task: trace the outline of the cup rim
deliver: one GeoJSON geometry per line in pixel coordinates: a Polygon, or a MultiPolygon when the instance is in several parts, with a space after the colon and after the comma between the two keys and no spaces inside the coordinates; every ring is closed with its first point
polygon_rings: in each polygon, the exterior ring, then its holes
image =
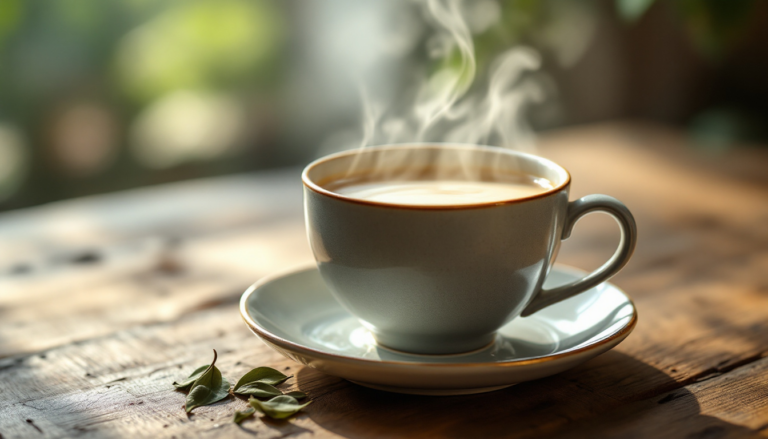
{"type": "Polygon", "coordinates": [[[389,144],[347,150],[327,155],[314,160],[305,167],[302,173],[302,182],[305,187],[317,193],[342,201],[363,205],[411,210],[457,210],[493,207],[519,203],[543,198],[559,192],[569,187],[571,180],[570,172],[562,166],[549,159],[536,155],[494,146],[453,143],[429,142],[417,142],[415,143],[389,144]],[[563,171],[566,178],[559,184],[553,188],[540,193],[524,197],[504,200],[466,204],[444,205],[418,205],[376,201],[361,199],[339,194],[324,188],[310,179],[309,173],[312,169],[325,163],[342,157],[354,155],[363,151],[401,149],[418,149],[421,148],[433,148],[463,150],[484,150],[519,156],[546,163],[563,171]]]}

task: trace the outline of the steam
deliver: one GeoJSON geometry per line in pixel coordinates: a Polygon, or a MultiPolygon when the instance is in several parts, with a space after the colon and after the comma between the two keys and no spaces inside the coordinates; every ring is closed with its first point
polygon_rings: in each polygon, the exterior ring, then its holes
{"type": "Polygon", "coordinates": [[[363,128],[360,146],[413,142],[443,142],[494,145],[530,151],[534,148],[535,136],[525,117],[525,110],[532,103],[542,101],[544,93],[540,83],[529,74],[539,69],[541,61],[537,52],[529,47],[515,47],[501,54],[491,63],[487,78],[476,81],[477,66],[472,31],[473,27],[482,30],[499,20],[500,9],[495,1],[431,0],[417,0],[432,33],[427,40],[427,52],[441,67],[430,75],[424,74],[401,98],[387,101],[375,96],[362,85],[361,90],[363,105],[363,128]],[[467,19],[474,18],[474,26],[467,19]]]}
{"type": "Polygon", "coordinates": [[[474,79],[476,71],[476,63],[474,55],[474,45],[470,31],[461,13],[459,0],[450,0],[446,3],[438,0],[428,0],[427,7],[430,14],[450,39],[446,40],[444,34],[438,34],[440,39],[446,41],[443,45],[448,47],[443,53],[444,57],[450,56],[454,45],[459,49],[460,65],[458,71],[444,70],[440,71],[421,89],[414,107],[417,119],[420,123],[417,138],[423,137],[428,131],[431,126],[450,111],[455,103],[464,95],[474,79]]]}
{"type": "Polygon", "coordinates": [[[445,141],[459,143],[477,143],[485,145],[496,145],[529,151],[534,149],[535,137],[525,117],[525,110],[529,104],[539,102],[543,99],[543,90],[533,78],[522,78],[526,72],[539,69],[540,63],[539,55],[532,49],[525,47],[518,47],[510,50],[499,56],[491,73],[487,92],[483,97],[468,96],[450,112],[451,119],[456,123],[455,127],[448,131],[445,137],[445,141]]]}
{"type": "MultiPolygon", "coordinates": [[[[377,95],[363,84],[359,85],[362,104],[362,129],[358,147],[403,143],[423,143],[440,142],[500,146],[531,152],[535,147],[535,136],[525,117],[528,106],[543,99],[545,91],[534,73],[541,67],[540,55],[531,48],[523,46],[514,47],[498,55],[489,65],[487,71],[479,79],[472,32],[483,32],[499,21],[501,10],[495,0],[412,0],[421,10],[428,25],[426,49],[437,69],[429,73],[421,71],[402,94],[394,97],[377,95]]],[[[435,178],[456,178],[472,180],[479,178],[481,166],[500,172],[498,155],[495,164],[481,163],[472,151],[427,154],[410,151],[406,153],[390,153],[363,158],[367,154],[355,154],[348,164],[340,182],[362,178],[403,179],[416,178],[431,168],[435,178]]]]}

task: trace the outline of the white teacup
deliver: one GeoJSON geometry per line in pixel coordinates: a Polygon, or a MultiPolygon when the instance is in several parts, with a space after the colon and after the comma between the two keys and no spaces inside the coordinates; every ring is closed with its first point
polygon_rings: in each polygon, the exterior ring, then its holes
{"type": "Polygon", "coordinates": [[[305,212],[309,240],[323,278],[339,302],[361,321],[383,347],[421,354],[451,354],[477,350],[493,341],[496,330],[517,316],[525,316],[591,288],[609,279],[625,265],[634,250],[637,232],[633,216],[620,201],[605,195],[591,195],[568,202],[570,176],[564,168],[545,158],[494,147],[436,144],[418,144],[366,148],[329,155],[308,165],[303,172],[305,212]],[[442,205],[384,202],[342,194],[335,187],[365,176],[378,182],[437,179],[484,180],[499,175],[527,175],[548,180],[552,186],[533,195],[506,199],[442,205]],[[602,210],[616,218],[621,230],[620,246],[608,262],[579,281],[549,290],[541,287],[557,255],[561,240],[568,238],[575,222],[586,213],[602,210]]]}

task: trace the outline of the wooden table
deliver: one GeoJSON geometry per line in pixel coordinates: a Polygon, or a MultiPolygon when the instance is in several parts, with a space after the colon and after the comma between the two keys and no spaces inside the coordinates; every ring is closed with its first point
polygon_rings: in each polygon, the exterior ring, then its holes
{"type": "MultiPolygon", "coordinates": [[[[566,166],[573,173],[573,197],[595,192],[610,194],[626,202],[637,218],[640,239],[634,258],[613,281],[635,298],[640,318],[635,332],[616,349],[566,373],[486,394],[455,397],[424,397],[384,393],[357,386],[284,359],[251,334],[238,316],[237,302],[245,287],[264,275],[312,261],[304,233],[299,169],[294,169],[182,183],[63,202],[0,215],[0,438],[50,437],[399,437],[403,436],[494,437],[747,437],[768,435],[768,311],[768,149],[740,148],[723,155],[702,157],[692,152],[681,133],[651,126],[614,124],[567,130],[545,136],[540,152],[566,166]],[[183,410],[184,394],[173,390],[171,383],[210,360],[212,347],[219,351],[219,368],[232,381],[254,366],[266,365],[294,373],[293,386],[307,392],[314,403],[289,423],[257,419],[238,426],[231,422],[232,413],[247,403],[233,397],[187,416],[183,410]]],[[[563,247],[559,261],[586,269],[597,267],[612,253],[619,236],[613,220],[596,214],[583,220],[563,247]]]]}

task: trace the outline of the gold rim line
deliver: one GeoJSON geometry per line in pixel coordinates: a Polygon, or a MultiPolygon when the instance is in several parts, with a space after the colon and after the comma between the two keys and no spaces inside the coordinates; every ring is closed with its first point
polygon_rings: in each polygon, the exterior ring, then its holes
{"type": "Polygon", "coordinates": [[[343,201],[364,205],[388,208],[394,208],[410,210],[454,210],[484,208],[514,204],[542,198],[556,194],[570,186],[571,176],[567,169],[551,160],[537,155],[510,150],[500,147],[495,147],[480,145],[429,143],[408,143],[367,147],[344,151],[328,155],[315,160],[307,165],[302,172],[302,182],[305,187],[319,194],[343,201]],[[452,205],[414,205],[390,203],[360,199],[339,194],[326,189],[317,184],[309,178],[308,174],[310,170],[326,162],[342,157],[354,155],[366,151],[374,151],[408,149],[430,149],[473,150],[497,152],[526,157],[535,160],[542,160],[565,172],[566,178],[562,183],[553,188],[541,193],[525,197],[506,200],[472,204],[452,205]]]}
{"type": "MultiPolygon", "coordinates": [[[[383,360],[375,360],[334,354],[299,345],[295,343],[272,334],[253,320],[247,310],[247,302],[251,295],[264,285],[272,281],[290,274],[296,273],[310,269],[313,265],[297,267],[264,277],[249,287],[243,294],[240,301],[240,315],[253,332],[260,337],[283,348],[350,363],[363,362],[375,365],[410,366],[429,367],[487,367],[491,365],[498,367],[516,367],[547,362],[575,355],[592,350],[599,346],[607,344],[617,339],[621,339],[629,335],[636,325],[638,318],[637,308],[631,297],[618,287],[613,286],[627,298],[632,307],[633,313],[629,322],[619,330],[614,333],[597,340],[592,344],[579,348],[541,357],[490,363],[486,362],[478,363],[432,363],[383,360]]],[[[582,270],[562,264],[557,265],[580,271],[582,270]]]]}

